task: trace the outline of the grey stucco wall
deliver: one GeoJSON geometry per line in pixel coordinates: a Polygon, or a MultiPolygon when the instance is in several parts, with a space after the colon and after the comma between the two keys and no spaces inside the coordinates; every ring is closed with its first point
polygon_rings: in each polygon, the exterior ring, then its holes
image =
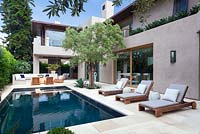
{"type": "Polygon", "coordinates": [[[100,70],[99,71],[100,73],[99,76],[100,74],[99,79],[100,82],[109,83],[111,84],[113,80],[113,70],[111,69],[113,69],[112,65],[112,61],[109,61],[106,65],[102,65],[102,63],[99,67],[101,68],[99,68],[100,70]]]}
{"type": "Polygon", "coordinates": [[[197,33],[200,29],[200,13],[197,14],[177,21],[159,27],[139,34],[125,38],[127,48],[138,46],[144,44],[153,43],[154,71],[153,75],[155,83],[154,86],[154,90],[158,91],[163,93],[170,83],[177,83],[186,84],[190,87],[186,97],[197,99],[199,99],[199,41],[199,36],[197,33]],[[170,50],[176,50],[177,54],[177,61],[174,65],[170,63],[170,50]]]}

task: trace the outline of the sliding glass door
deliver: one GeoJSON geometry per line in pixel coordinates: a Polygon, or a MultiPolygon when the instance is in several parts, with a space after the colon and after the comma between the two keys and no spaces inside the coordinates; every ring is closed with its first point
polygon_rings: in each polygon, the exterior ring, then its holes
{"type": "Polygon", "coordinates": [[[122,78],[128,78],[129,80],[129,81],[128,85],[133,86],[137,86],[141,81],[142,80],[153,80],[153,48],[152,46],[150,47],[134,48],[121,52],[118,53],[118,57],[116,67],[116,80],[120,80],[122,78]]]}
{"type": "Polygon", "coordinates": [[[117,66],[117,81],[121,79],[122,78],[128,78],[130,81],[130,53],[131,52],[128,51],[124,52],[118,53],[117,66]]]}
{"type": "Polygon", "coordinates": [[[138,85],[141,81],[142,80],[152,80],[153,78],[153,48],[144,48],[140,49],[134,50],[132,52],[132,85],[138,85]]]}

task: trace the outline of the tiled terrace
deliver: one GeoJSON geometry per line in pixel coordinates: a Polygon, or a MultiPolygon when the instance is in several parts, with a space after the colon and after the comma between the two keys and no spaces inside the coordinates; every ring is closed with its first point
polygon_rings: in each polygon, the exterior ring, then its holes
{"type": "MultiPolygon", "coordinates": [[[[111,96],[105,97],[101,95],[98,95],[98,90],[92,90],[75,88],[73,85],[74,81],[67,81],[63,84],[58,84],[55,86],[59,86],[64,85],[85,95],[94,99],[119,111],[126,114],[127,116],[122,117],[113,119],[96,122],[80,125],[70,127],[70,129],[74,131],[77,134],[200,134],[200,130],[199,126],[200,122],[200,111],[198,108],[197,110],[185,109],[179,111],[167,113],[165,114],[161,117],[157,118],[150,112],[139,112],[137,107],[139,103],[133,103],[126,105],[120,102],[115,101],[115,96],[111,96]]],[[[46,134],[46,132],[42,132],[39,134],[46,134]]],[[[4,92],[3,97],[8,93],[4,92]]],[[[200,106],[200,102],[197,102],[199,107],[200,106]]],[[[17,86],[20,87],[24,87],[22,86],[17,86]]],[[[10,92],[10,90],[6,91],[10,92]]]]}

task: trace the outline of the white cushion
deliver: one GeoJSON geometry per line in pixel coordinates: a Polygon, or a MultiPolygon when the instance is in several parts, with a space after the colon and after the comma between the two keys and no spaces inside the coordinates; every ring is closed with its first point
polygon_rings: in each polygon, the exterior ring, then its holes
{"type": "Polygon", "coordinates": [[[131,93],[131,91],[130,87],[126,87],[123,89],[123,93],[131,93]]]}
{"type": "Polygon", "coordinates": [[[26,80],[30,80],[31,78],[31,74],[24,74],[26,79],[26,80]]]}
{"type": "Polygon", "coordinates": [[[147,88],[147,85],[141,84],[139,84],[135,91],[137,93],[144,94],[147,88]]]}
{"type": "Polygon", "coordinates": [[[123,82],[122,81],[118,81],[116,85],[117,90],[118,89],[121,89],[123,85],[123,82]]]}
{"type": "Polygon", "coordinates": [[[16,80],[25,80],[25,78],[21,78],[20,74],[16,74],[15,77],[16,80]]]}
{"type": "Polygon", "coordinates": [[[164,100],[168,100],[174,102],[176,102],[179,92],[179,90],[175,89],[173,89],[167,88],[164,95],[162,99],[164,100]]]}

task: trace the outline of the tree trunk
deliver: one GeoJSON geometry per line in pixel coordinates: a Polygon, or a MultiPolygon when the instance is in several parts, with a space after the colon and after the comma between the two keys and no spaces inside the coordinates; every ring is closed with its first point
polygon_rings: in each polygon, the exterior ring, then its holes
{"type": "Polygon", "coordinates": [[[94,71],[95,67],[94,69],[94,64],[89,64],[88,67],[89,81],[89,87],[91,88],[95,88],[94,79],[94,71]]]}

